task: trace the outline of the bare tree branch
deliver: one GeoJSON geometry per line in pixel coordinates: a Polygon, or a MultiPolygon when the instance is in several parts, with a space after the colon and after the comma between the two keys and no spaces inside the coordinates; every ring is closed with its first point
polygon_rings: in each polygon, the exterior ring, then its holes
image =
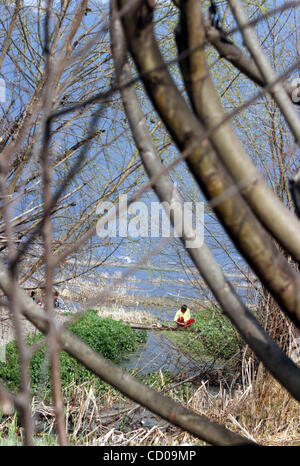
{"type": "MultiPolygon", "coordinates": [[[[260,46],[255,32],[248,23],[248,19],[245,13],[242,5],[239,0],[230,0],[231,8],[240,29],[245,43],[253,58],[263,78],[265,83],[269,84],[276,80],[276,74],[268,61],[266,56],[260,46]]],[[[272,95],[282,112],[298,144],[300,143],[300,119],[283,85],[280,82],[271,87],[272,95]]]]}
{"type": "MultiPolygon", "coordinates": [[[[211,44],[218,52],[221,58],[228,61],[253,82],[261,87],[265,86],[265,82],[254,60],[243,52],[234,42],[228,41],[224,41],[222,32],[209,24],[206,24],[206,37],[211,44]]],[[[293,85],[287,78],[281,82],[285,90],[291,99],[299,90],[299,85],[293,85]]],[[[300,101],[296,100],[295,105],[300,105],[300,101]]],[[[270,88],[269,92],[272,93],[272,89],[270,88]]]]}
{"type": "Polygon", "coordinates": [[[289,186],[293,200],[295,208],[295,210],[299,218],[300,218],[300,169],[293,177],[289,179],[289,186]]]}
{"type": "MultiPolygon", "coordinates": [[[[205,41],[204,26],[200,2],[195,1],[190,7],[191,2],[182,4],[180,10],[180,20],[177,30],[177,43],[180,54],[187,50],[195,50],[186,59],[180,62],[181,67],[188,91],[190,99],[195,111],[204,127],[209,130],[217,126],[219,127],[210,134],[210,141],[217,154],[236,183],[245,183],[244,187],[241,187],[240,191],[247,202],[260,221],[274,237],[296,260],[300,262],[300,239],[299,235],[300,223],[293,213],[289,211],[269,187],[250,159],[232,128],[230,121],[225,120],[225,114],[211,80],[204,56],[204,45],[205,41]],[[202,72],[200,68],[200,57],[203,57],[202,72]],[[197,14],[193,15],[193,10],[197,10],[197,14]]],[[[276,82],[276,76],[272,76],[271,82],[276,82]]]]}
{"type": "MultiPolygon", "coordinates": [[[[234,184],[217,158],[212,148],[206,139],[201,139],[203,128],[184,100],[166,69],[162,67],[163,60],[153,35],[152,16],[154,9],[145,1],[141,7],[124,17],[124,28],[130,49],[139,70],[143,75],[143,81],[147,91],[157,111],[164,122],[179,150],[183,151],[193,146],[186,160],[189,168],[206,196],[210,200],[222,194],[234,184]],[[136,20],[141,17],[141,21],[136,20]]],[[[277,249],[272,239],[265,230],[239,194],[235,194],[220,203],[214,210],[238,249],[242,253],[257,275],[270,291],[286,313],[299,326],[300,324],[300,282],[299,275],[277,249]]]]}
{"type": "MultiPolygon", "coordinates": [[[[284,353],[267,334],[258,323],[251,313],[244,305],[236,294],[232,285],[228,282],[205,242],[199,247],[189,247],[189,242],[200,233],[191,230],[191,226],[183,222],[183,208],[178,196],[174,195],[174,188],[167,175],[158,176],[162,171],[162,166],[137,98],[134,87],[122,89],[122,96],[124,107],[132,132],[135,141],[147,172],[150,179],[159,176],[153,188],[161,202],[165,202],[164,206],[169,205],[175,209],[166,212],[176,230],[176,222],[183,226],[181,239],[183,244],[197,268],[221,305],[223,310],[255,353],[267,368],[296,399],[300,402],[300,390],[296,393],[295,388],[300,382],[300,369],[284,353]],[[291,372],[287,378],[286,370],[291,372]]],[[[126,43],[120,19],[119,20],[116,5],[112,9],[111,41],[117,76],[119,83],[126,82],[130,79],[130,69],[126,57],[126,43]]],[[[196,20],[195,11],[193,12],[196,20]]]]}

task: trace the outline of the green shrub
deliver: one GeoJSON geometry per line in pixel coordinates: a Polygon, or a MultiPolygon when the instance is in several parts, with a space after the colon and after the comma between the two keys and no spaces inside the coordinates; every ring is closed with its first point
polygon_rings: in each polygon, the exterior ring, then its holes
{"type": "MultiPolygon", "coordinates": [[[[101,318],[97,315],[97,311],[92,310],[87,312],[76,322],[69,327],[69,330],[86,342],[91,348],[100,353],[105,357],[116,363],[120,362],[129,352],[135,351],[138,345],[146,340],[146,331],[135,331],[120,321],[116,321],[110,318],[101,318]]],[[[48,396],[51,390],[50,383],[50,373],[46,357],[46,346],[35,353],[30,362],[31,376],[31,381],[33,394],[38,394],[42,396],[48,396]],[[39,392],[43,389],[43,393],[39,392]]],[[[92,373],[66,352],[61,351],[60,356],[61,378],[63,388],[73,381],[78,383],[90,380],[96,381],[97,379],[92,373]]],[[[19,356],[17,346],[15,341],[6,344],[6,363],[0,362],[0,376],[5,382],[8,388],[16,392],[20,384],[20,379],[19,356]]],[[[32,334],[27,337],[27,342],[30,346],[44,338],[42,334],[32,334]]],[[[101,389],[101,381],[99,381],[98,388],[101,389]]]]}
{"type": "Polygon", "coordinates": [[[228,319],[218,310],[210,310],[202,313],[196,314],[195,321],[195,327],[198,331],[200,336],[199,341],[204,351],[208,356],[220,358],[225,360],[230,358],[237,352],[238,352],[242,345],[242,340],[228,319]]]}

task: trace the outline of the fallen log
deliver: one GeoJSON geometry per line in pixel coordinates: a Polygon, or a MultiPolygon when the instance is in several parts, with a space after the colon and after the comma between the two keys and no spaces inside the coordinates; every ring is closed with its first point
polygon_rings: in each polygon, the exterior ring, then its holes
{"type": "Polygon", "coordinates": [[[190,328],[189,330],[187,327],[171,327],[163,325],[157,324],[148,325],[140,324],[135,323],[127,322],[130,326],[131,328],[136,329],[156,330],[171,331],[196,331],[190,328]]]}

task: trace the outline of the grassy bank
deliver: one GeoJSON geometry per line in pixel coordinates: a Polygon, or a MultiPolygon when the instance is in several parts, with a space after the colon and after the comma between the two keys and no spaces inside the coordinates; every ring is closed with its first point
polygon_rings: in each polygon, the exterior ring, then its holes
{"type": "Polygon", "coordinates": [[[206,308],[194,314],[193,317],[195,321],[190,330],[186,330],[175,332],[164,332],[166,337],[170,339],[179,349],[200,361],[207,360],[221,360],[226,361],[233,357],[243,347],[243,342],[237,332],[226,317],[218,309],[206,308]]]}

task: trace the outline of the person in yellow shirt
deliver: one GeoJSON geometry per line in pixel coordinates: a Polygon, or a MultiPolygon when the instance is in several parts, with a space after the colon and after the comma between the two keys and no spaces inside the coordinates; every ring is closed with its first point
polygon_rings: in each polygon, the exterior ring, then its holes
{"type": "Polygon", "coordinates": [[[178,310],[174,318],[174,320],[177,324],[177,327],[181,327],[190,328],[192,323],[196,322],[194,318],[193,320],[190,316],[190,311],[188,307],[184,304],[185,305],[182,305],[180,310],[178,310]]]}

